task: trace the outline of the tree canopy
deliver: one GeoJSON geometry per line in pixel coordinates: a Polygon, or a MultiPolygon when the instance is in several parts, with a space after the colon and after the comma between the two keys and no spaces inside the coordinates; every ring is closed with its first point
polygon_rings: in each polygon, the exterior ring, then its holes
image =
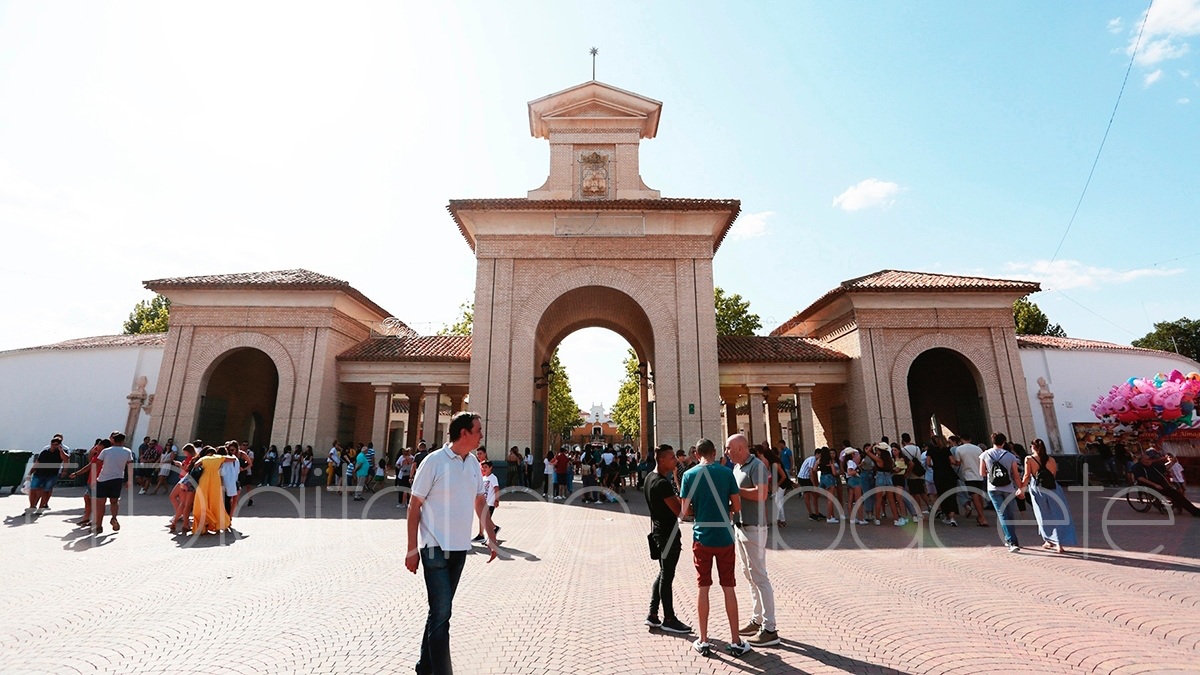
{"type": "Polygon", "coordinates": [[[170,301],[164,296],[157,293],[153,299],[138,302],[123,325],[123,332],[128,335],[166,332],[168,328],[170,301]]]}
{"type": "Polygon", "coordinates": [[[641,411],[640,388],[640,381],[638,376],[639,362],[635,351],[630,347],[623,363],[625,372],[620,384],[615,404],[611,410],[611,417],[621,433],[630,437],[637,437],[640,433],[640,415],[641,411]]]}
{"type": "Polygon", "coordinates": [[[1026,298],[1020,298],[1014,302],[1013,308],[1015,328],[1018,335],[1043,335],[1057,337],[1067,337],[1066,333],[1059,324],[1051,324],[1047,315],[1034,303],[1026,298]]]}
{"type": "MultiPolygon", "coordinates": [[[[580,414],[580,407],[573,397],[568,376],[559,358],[558,350],[556,349],[550,360],[550,370],[549,393],[547,410],[548,426],[551,434],[561,434],[565,430],[573,429],[583,424],[580,414]]],[[[565,436],[570,434],[562,434],[565,442],[565,436]]]]}
{"type": "Polygon", "coordinates": [[[714,287],[717,334],[724,336],[752,336],[762,327],[759,315],[750,313],[749,308],[749,301],[745,300],[738,294],[727,295],[721,287],[714,287]]]}
{"type": "Polygon", "coordinates": [[[1176,352],[1194,360],[1200,360],[1200,320],[1192,320],[1185,317],[1175,321],[1154,323],[1154,330],[1143,337],[1132,341],[1132,346],[1172,352],[1176,352]]]}
{"type": "Polygon", "coordinates": [[[438,335],[449,335],[468,336],[472,334],[473,324],[473,301],[464,301],[460,306],[460,316],[453,324],[445,325],[438,331],[438,335]]]}

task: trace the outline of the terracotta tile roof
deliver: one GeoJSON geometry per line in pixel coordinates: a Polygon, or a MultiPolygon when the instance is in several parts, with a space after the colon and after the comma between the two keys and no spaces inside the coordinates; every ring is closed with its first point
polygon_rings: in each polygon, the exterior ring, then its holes
{"type": "Polygon", "coordinates": [[[342,361],[435,362],[469,362],[471,355],[471,336],[438,336],[383,336],[371,337],[339,354],[337,360],[342,361]]]}
{"type": "Polygon", "coordinates": [[[883,270],[878,272],[845,281],[824,294],[809,306],[778,327],[771,331],[770,335],[782,335],[800,323],[808,316],[831,303],[836,298],[852,292],[985,292],[989,291],[1031,293],[1041,290],[1039,282],[953,275],[897,270],[883,270]]]}
{"type": "Polygon", "coordinates": [[[766,337],[758,336],[718,336],[718,359],[719,363],[744,362],[756,363],[777,362],[820,362],[849,361],[850,357],[818,339],[787,336],[766,337]]]}
{"type": "Polygon", "coordinates": [[[714,244],[714,253],[740,213],[740,201],[735,199],[706,199],[672,198],[628,200],[532,200],[525,198],[452,199],[446,207],[467,243],[474,251],[475,245],[458,214],[460,210],[520,211],[524,210],[585,211],[725,211],[730,214],[714,244]]]}
{"type": "Polygon", "coordinates": [[[167,332],[132,335],[120,335],[98,336],[73,339],[51,344],[11,350],[2,353],[12,353],[30,351],[76,350],[111,347],[128,347],[132,346],[145,347],[161,347],[165,344],[167,332]]]}
{"type": "Polygon", "coordinates": [[[1037,335],[1017,335],[1018,348],[1037,349],[1048,349],[1078,351],[1115,351],[1134,352],[1158,354],[1162,353],[1175,355],[1173,353],[1150,349],[1086,339],[1037,335]]]}
{"type": "Polygon", "coordinates": [[[145,281],[143,286],[157,292],[173,289],[195,289],[200,288],[223,289],[302,290],[333,290],[345,293],[385,317],[391,316],[388,312],[354,288],[346,281],[304,269],[293,269],[289,270],[267,271],[167,278],[145,281]]]}

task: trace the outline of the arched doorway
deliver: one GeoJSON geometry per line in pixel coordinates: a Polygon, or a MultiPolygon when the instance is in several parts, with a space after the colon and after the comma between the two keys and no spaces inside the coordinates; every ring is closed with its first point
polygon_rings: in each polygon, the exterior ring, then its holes
{"type": "MultiPolygon", "coordinates": [[[[565,292],[553,301],[543,313],[535,332],[534,363],[538,365],[530,376],[535,379],[543,375],[541,364],[547,364],[561,342],[568,336],[584,328],[604,328],[616,333],[629,344],[646,374],[641,392],[641,422],[640,445],[643,451],[654,441],[653,391],[649,384],[654,374],[654,333],[647,314],[635,300],[622,291],[607,286],[584,286],[565,292]]],[[[533,402],[533,445],[535,453],[544,452],[551,435],[547,413],[549,386],[535,386],[533,402]]]]}
{"type": "Polygon", "coordinates": [[[978,374],[967,358],[956,351],[945,348],[932,348],[918,355],[909,368],[907,385],[913,423],[913,436],[918,443],[928,441],[934,433],[967,435],[976,440],[982,440],[987,432],[987,419],[980,391],[978,374]]]}
{"type": "Polygon", "coordinates": [[[194,436],[208,443],[216,443],[232,439],[249,441],[253,447],[270,444],[279,382],[279,375],[275,363],[265,352],[254,348],[239,348],[227,352],[218,357],[209,368],[201,388],[199,408],[194,436]]]}

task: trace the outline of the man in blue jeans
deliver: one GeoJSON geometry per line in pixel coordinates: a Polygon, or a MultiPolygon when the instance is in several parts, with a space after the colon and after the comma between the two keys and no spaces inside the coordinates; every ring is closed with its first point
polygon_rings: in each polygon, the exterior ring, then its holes
{"type": "Polygon", "coordinates": [[[978,471],[986,478],[989,498],[995,510],[1003,536],[1009,552],[1016,553],[1020,550],[1018,538],[1012,523],[1013,517],[1012,508],[1014,500],[1022,497],[1022,492],[1016,485],[1019,478],[1018,461],[1015,455],[1005,447],[1007,440],[1005,434],[997,432],[992,435],[993,447],[980,455],[978,471]]]}
{"type": "Polygon", "coordinates": [[[450,444],[427,455],[413,480],[408,512],[406,568],[415,574],[419,565],[423,568],[429,603],[429,610],[422,638],[420,659],[415,668],[418,674],[452,674],[449,632],[453,598],[464,566],[466,555],[472,546],[472,511],[481,521],[490,553],[489,563],[496,558],[498,551],[491,519],[485,507],[485,487],[479,462],[474,453],[482,438],[481,420],[478,414],[463,411],[452,418],[449,427],[450,444]]]}

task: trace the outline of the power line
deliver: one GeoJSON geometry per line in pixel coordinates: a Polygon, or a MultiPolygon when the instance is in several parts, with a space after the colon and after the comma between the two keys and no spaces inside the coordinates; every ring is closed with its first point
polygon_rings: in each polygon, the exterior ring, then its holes
{"type": "Polygon", "coordinates": [[[1102,321],[1127,332],[1130,336],[1139,337],[1134,331],[1127,328],[1120,324],[1112,323],[1109,319],[1099,315],[1099,313],[1093,311],[1084,306],[1080,301],[1073,298],[1069,295],[1060,291],[1054,291],[1063,296],[1061,297],[1066,298],[1086,312],[1102,321]]]}
{"type": "Polygon", "coordinates": [[[1151,0],[1145,14],[1131,54],[1128,66],[1108,123],[1082,191],[1065,231],[1060,240],[1050,261],[1050,265],[1056,260],[1076,218],[1088,189],[1104,147],[1125,89],[1142,37],[1154,1],[1151,0]]]}

